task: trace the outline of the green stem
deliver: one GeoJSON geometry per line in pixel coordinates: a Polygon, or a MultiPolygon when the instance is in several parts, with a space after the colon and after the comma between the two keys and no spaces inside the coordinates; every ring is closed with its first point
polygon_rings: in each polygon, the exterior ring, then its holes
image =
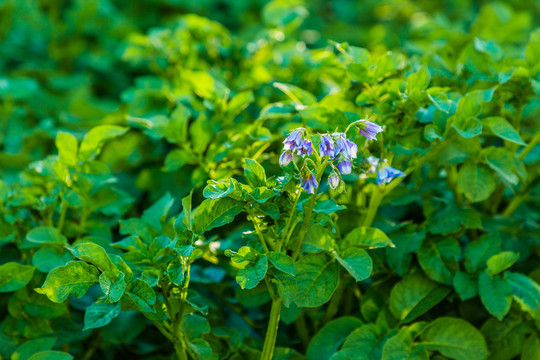
{"type": "Polygon", "coordinates": [[[371,197],[367,213],[362,224],[362,226],[366,227],[370,227],[372,224],[376,215],[378,209],[384,196],[384,192],[378,187],[374,187],[372,197],[371,197]]]}
{"type": "Polygon", "coordinates": [[[529,143],[523,150],[518,157],[518,161],[523,161],[524,159],[528,154],[540,140],[540,133],[537,133],[530,141],[529,143]]]}
{"type": "Polygon", "coordinates": [[[277,298],[273,298],[269,321],[266,334],[261,357],[261,360],[271,360],[273,356],[276,341],[281,309],[281,299],[277,298]]]}
{"type": "Polygon", "coordinates": [[[62,199],[60,209],[60,215],[59,220],[57,226],[58,231],[60,231],[61,232],[64,225],[65,220],[67,211],[68,204],[67,203],[64,199],[62,199]]]}
{"type": "Polygon", "coordinates": [[[290,211],[288,220],[282,234],[282,237],[281,242],[278,243],[278,247],[277,251],[281,251],[281,247],[284,242],[285,242],[288,235],[289,226],[291,225],[292,221],[293,218],[296,211],[296,207],[302,192],[302,191],[297,189],[298,192],[296,196],[290,211]]]}
{"type": "MultiPolygon", "coordinates": [[[[317,198],[318,188],[317,188],[310,198],[307,209],[304,210],[304,220],[301,228],[299,234],[293,254],[292,259],[295,260],[299,254],[300,249],[303,242],[303,239],[308,229],[311,218],[316,201],[317,198]]],[[[327,165],[326,160],[322,165],[320,170],[317,176],[317,183],[320,184],[322,176],[323,175],[327,165]]]]}

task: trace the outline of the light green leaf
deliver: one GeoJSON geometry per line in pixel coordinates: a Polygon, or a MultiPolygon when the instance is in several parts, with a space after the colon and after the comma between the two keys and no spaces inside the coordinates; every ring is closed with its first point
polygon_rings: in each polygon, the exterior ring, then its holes
{"type": "Polygon", "coordinates": [[[308,360],[327,360],[335,353],[352,331],[359,327],[363,324],[361,320],[355,317],[350,316],[346,316],[331,321],[324,326],[311,340],[307,349],[306,356],[308,360]]]}
{"type": "Polygon", "coordinates": [[[468,244],[465,250],[465,267],[469,272],[473,273],[485,268],[488,259],[499,252],[501,248],[501,240],[497,234],[485,234],[476,240],[468,244]]]}
{"type": "Polygon", "coordinates": [[[329,301],[337,287],[339,280],[339,268],[337,262],[333,260],[329,260],[325,254],[320,253],[318,254],[309,254],[302,257],[296,264],[296,278],[298,290],[294,302],[300,307],[318,307],[329,301]]]}
{"type": "Polygon", "coordinates": [[[192,230],[193,219],[192,214],[192,199],[193,189],[189,194],[189,195],[182,198],[182,202],[183,218],[182,222],[187,229],[192,230]]]}
{"type": "Polygon", "coordinates": [[[126,294],[139,308],[141,311],[146,312],[155,313],[156,311],[153,306],[156,301],[156,295],[154,291],[147,283],[143,281],[138,279],[134,279],[128,286],[126,294]]]}
{"type": "Polygon", "coordinates": [[[452,101],[448,99],[447,95],[444,93],[430,93],[428,90],[428,96],[429,98],[436,107],[440,110],[446,113],[449,113],[451,108],[452,108],[452,101]]]}
{"type": "Polygon", "coordinates": [[[168,192],[143,212],[141,218],[145,221],[151,226],[159,232],[163,231],[162,230],[162,223],[166,220],[170,210],[174,202],[173,196],[168,192]]]}
{"type": "Polygon", "coordinates": [[[504,280],[499,277],[492,278],[491,276],[483,272],[479,274],[478,284],[479,294],[482,302],[490,314],[496,317],[500,322],[506,315],[510,309],[512,301],[512,287],[504,280]]]}
{"type": "Polygon", "coordinates": [[[509,122],[505,119],[501,117],[489,117],[482,120],[483,123],[497,136],[508,141],[521,145],[527,145],[521,138],[519,134],[509,122]]]}
{"type": "Polygon", "coordinates": [[[525,343],[523,347],[523,351],[521,356],[521,360],[536,360],[540,359],[540,340],[537,334],[536,333],[532,333],[529,338],[525,341],[525,343]]]}
{"type": "Polygon", "coordinates": [[[268,255],[268,259],[277,269],[290,275],[295,276],[296,275],[295,266],[292,258],[284,253],[271,251],[266,255],[268,255]]]}
{"type": "Polygon", "coordinates": [[[256,160],[248,159],[246,157],[245,161],[246,165],[244,169],[244,173],[246,178],[250,184],[254,187],[262,187],[266,186],[266,174],[264,169],[256,160]]]}
{"type": "Polygon", "coordinates": [[[284,83],[274,82],[273,86],[277,88],[287,95],[292,101],[300,105],[314,105],[317,101],[316,97],[311,93],[296,86],[284,83]]]}
{"type": "Polygon", "coordinates": [[[241,212],[244,206],[244,203],[230,198],[220,198],[218,199],[208,199],[203,201],[200,206],[196,209],[194,214],[193,231],[199,235],[216,227],[220,227],[233,221],[235,216],[241,212]]]}
{"type": "Polygon", "coordinates": [[[487,260],[487,273],[492,276],[504,271],[511,267],[519,258],[519,254],[514,252],[509,251],[505,251],[492,256],[487,260]]]}
{"type": "Polygon", "coordinates": [[[83,260],[90,263],[94,265],[102,271],[107,271],[117,275],[119,272],[115,265],[112,262],[105,249],[97,244],[90,242],[86,242],[84,243],[80,243],[72,248],[68,248],[71,252],[73,256],[83,260]]]}
{"type": "Polygon", "coordinates": [[[58,154],[60,158],[65,164],[73,166],[77,163],[77,158],[78,144],[76,138],[71,134],[66,132],[58,131],[56,138],[55,143],[58,150],[58,154]]]}
{"type": "Polygon", "coordinates": [[[241,286],[242,289],[251,289],[255,287],[259,282],[263,280],[268,268],[267,258],[266,255],[259,255],[259,256],[255,263],[250,263],[246,266],[238,271],[236,278],[237,283],[241,286]]]}
{"type": "Polygon", "coordinates": [[[509,187],[517,185],[519,182],[519,178],[516,172],[516,160],[515,160],[512,152],[504,148],[498,147],[489,147],[483,149],[481,153],[489,167],[494,170],[504,183],[509,187]]]}
{"type": "Polygon", "coordinates": [[[89,306],[86,310],[84,317],[84,330],[103,327],[111,322],[114,318],[118,316],[121,310],[120,303],[112,304],[104,303],[100,303],[96,302],[89,306]]]}
{"type": "Polygon", "coordinates": [[[482,124],[477,118],[470,116],[469,117],[459,116],[455,115],[452,119],[454,120],[451,123],[456,132],[464,138],[472,138],[481,134],[482,132],[482,124]]]}
{"type": "Polygon", "coordinates": [[[71,355],[70,354],[58,351],[43,351],[35,354],[31,356],[28,360],[71,360],[73,359],[71,355]]]}
{"type": "Polygon", "coordinates": [[[504,280],[511,285],[513,297],[520,305],[523,310],[529,312],[534,319],[540,320],[540,286],[534,281],[526,275],[519,273],[514,273],[507,271],[504,275],[504,280]]]}
{"type": "Polygon", "coordinates": [[[86,161],[91,160],[97,156],[101,149],[102,144],[107,140],[120,136],[127,132],[129,128],[112,125],[101,125],[91,129],[84,137],[81,143],[79,151],[79,156],[80,160],[86,161]]]}
{"type": "Polygon", "coordinates": [[[353,246],[357,246],[367,248],[371,248],[394,247],[394,245],[385,233],[380,230],[376,228],[366,227],[357,227],[347,234],[343,241],[343,247],[353,246]]]}
{"type": "Polygon", "coordinates": [[[195,155],[191,152],[187,150],[181,149],[175,149],[170,151],[165,158],[164,162],[163,171],[168,172],[179,170],[185,165],[197,160],[195,155]]]}
{"type": "Polygon", "coordinates": [[[422,66],[418,71],[418,72],[410,74],[407,78],[406,83],[406,93],[409,97],[416,91],[420,92],[425,90],[428,86],[431,80],[431,76],[427,67],[428,66],[422,66]]]}
{"type": "Polygon", "coordinates": [[[419,271],[406,277],[395,285],[391,291],[389,305],[392,314],[403,323],[407,323],[415,319],[423,314],[436,305],[441,301],[451,292],[450,288],[440,285],[423,276],[419,271]]]}
{"type": "Polygon", "coordinates": [[[486,200],[493,192],[495,190],[496,184],[492,174],[485,166],[471,162],[467,162],[459,170],[457,182],[459,191],[465,194],[466,197],[472,202],[478,202],[486,200]]]}
{"type": "Polygon", "coordinates": [[[101,289],[106,296],[108,302],[113,303],[118,302],[124,293],[126,286],[125,278],[125,274],[121,272],[118,275],[105,270],[100,276],[99,281],[101,289]]]}
{"type": "Polygon", "coordinates": [[[27,265],[22,265],[18,263],[14,262],[8,262],[0,266],[0,293],[10,292],[18,290],[22,288],[28,284],[32,278],[36,267],[27,265]]]}
{"type": "Polygon", "coordinates": [[[41,226],[33,229],[28,232],[26,236],[26,240],[34,246],[48,244],[58,244],[63,245],[67,243],[67,238],[63,235],[56,228],[52,227],[41,226]]]}
{"type": "Polygon", "coordinates": [[[85,294],[89,287],[99,281],[99,272],[95,267],[82,261],[71,261],[64,266],[58,267],[52,270],[48,275],[42,287],[34,290],[40,294],[44,294],[52,301],[58,303],[63,301],[71,294],[80,298],[85,294]]]}
{"type": "Polygon", "coordinates": [[[16,351],[11,355],[11,360],[27,360],[34,354],[40,352],[51,350],[56,342],[56,337],[44,337],[27,341],[16,349],[16,351]]]}
{"type": "Polygon", "coordinates": [[[428,325],[424,330],[421,335],[422,344],[428,349],[437,351],[447,357],[457,360],[483,360],[487,359],[489,353],[487,347],[486,342],[482,334],[476,328],[466,321],[458,318],[440,317],[428,325]]]}
{"type": "Polygon", "coordinates": [[[354,278],[357,282],[367,279],[370,275],[373,267],[373,263],[371,258],[365,250],[353,247],[349,247],[351,248],[347,248],[338,255],[336,252],[333,253],[334,257],[354,278]]]}

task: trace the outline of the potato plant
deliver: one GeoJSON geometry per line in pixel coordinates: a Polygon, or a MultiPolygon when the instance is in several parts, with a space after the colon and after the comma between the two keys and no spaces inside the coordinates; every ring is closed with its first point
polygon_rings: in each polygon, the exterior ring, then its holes
{"type": "Polygon", "coordinates": [[[1,2],[0,60],[0,359],[37,360],[101,359],[426,360],[540,360],[540,134],[540,8],[535,2],[417,1],[205,1],[143,0],[135,7],[125,0],[7,2],[1,2]]]}

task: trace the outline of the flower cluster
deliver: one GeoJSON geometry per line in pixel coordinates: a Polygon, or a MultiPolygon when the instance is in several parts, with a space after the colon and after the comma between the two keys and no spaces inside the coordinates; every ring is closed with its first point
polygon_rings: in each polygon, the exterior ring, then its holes
{"type": "MultiPolygon", "coordinates": [[[[331,188],[336,189],[342,184],[341,175],[347,175],[352,172],[353,162],[357,157],[358,147],[354,142],[348,139],[345,132],[335,132],[331,134],[325,134],[321,136],[318,154],[314,148],[311,139],[304,128],[300,128],[291,132],[287,138],[283,141],[283,151],[280,157],[279,162],[281,166],[286,166],[292,162],[294,156],[309,157],[315,151],[317,158],[326,164],[330,164],[332,171],[328,178],[328,183],[331,188]]],[[[306,166],[306,162],[310,162],[314,164],[312,160],[306,160],[302,166],[300,182],[303,189],[311,194],[315,193],[319,185],[316,172],[311,170],[306,166]]],[[[350,125],[354,125],[359,128],[359,132],[369,140],[376,140],[376,135],[383,131],[382,127],[372,122],[365,120],[360,120],[350,125]]]]}

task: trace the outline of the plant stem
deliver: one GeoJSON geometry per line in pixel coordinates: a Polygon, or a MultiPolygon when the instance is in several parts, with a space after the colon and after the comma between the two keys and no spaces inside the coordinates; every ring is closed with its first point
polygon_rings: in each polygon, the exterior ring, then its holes
{"type": "Polygon", "coordinates": [[[378,187],[374,187],[372,197],[371,197],[367,213],[362,224],[362,226],[366,227],[370,227],[376,215],[378,209],[384,196],[384,192],[378,187]]]}
{"type": "Polygon", "coordinates": [[[281,299],[277,298],[273,298],[269,321],[266,334],[261,357],[261,360],[271,360],[273,356],[279,323],[280,314],[281,310],[281,299]]]}
{"type": "Polygon", "coordinates": [[[64,199],[62,199],[60,209],[60,215],[59,220],[57,226],[58,231],[60,231],[61,232],[64,225],[66,215],[67,211],[68,204],[67,203],[64,199]]]}

